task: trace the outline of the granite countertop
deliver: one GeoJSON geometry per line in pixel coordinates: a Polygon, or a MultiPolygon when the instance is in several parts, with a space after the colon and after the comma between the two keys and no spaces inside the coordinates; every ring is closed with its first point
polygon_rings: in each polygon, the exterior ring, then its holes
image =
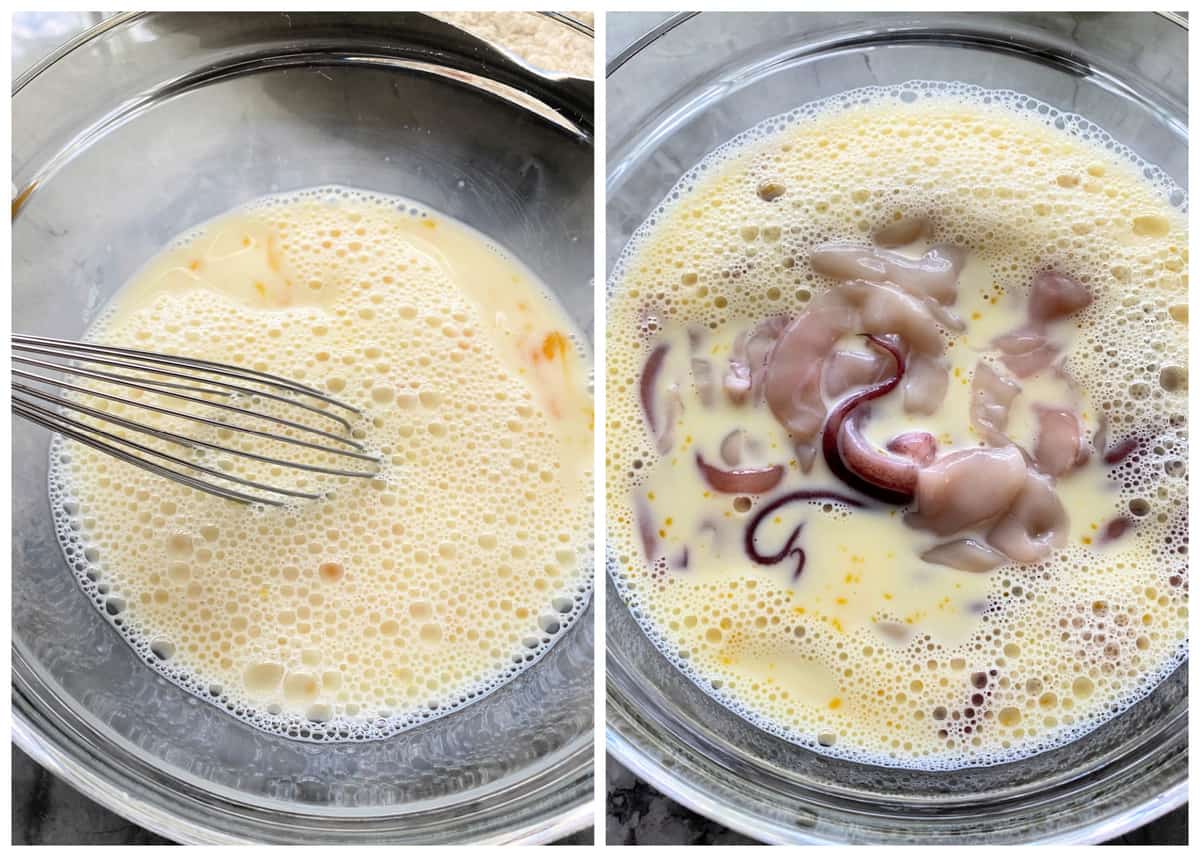
{"type": "MultiPolygon", "coordinates": [[[[605,842],[610,845],[733,845],[760,844],[756,840],[722,826],[669,799],[635,775],[610,756],[606,766],[607,793],[608,797],[605,842]]],[[[606,62],[611,61],[621,50],[668,17],[670,13],[610,13],[606,19],[607,31],[606,62]]],[[[1187,809],[1186,805],[1155,821],[1106,844],[1187,844],[1187,809]]]]}

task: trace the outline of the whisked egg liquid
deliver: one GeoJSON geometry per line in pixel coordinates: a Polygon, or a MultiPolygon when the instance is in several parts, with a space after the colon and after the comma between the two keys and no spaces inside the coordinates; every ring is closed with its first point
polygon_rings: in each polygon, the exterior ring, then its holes
{"type": "Polygon", "coordinates": [[[1186,199],[1170,179],[1092,124],[1013,93],[987,92],[958,84],[917,84],[852,92],[775,117],[720,148],[686,176],[632,238],[610,278],[607,341],[607,498],[609,570],[621,595],[656,646],[706,693],[764,730],[830,755],[897,767],[948,769],[1016,760],[1078,738],[1146,695],[1187,656],[1187,286],[1186,199]],[[803,572],[794,556],[773,566],[754,563],[743,548],[747,524],[773,499],[792,490],[827,489],[851,495],[820,458],[804,473],[787,432],[766,407],[735,406],[719,392],[705,401],[695,382],[693,357],[715,366],[718,388],[738,333],[772,316],[794,318],[835,283],[813,272],[808,257],[827,241],[869,245],[875,232],[905,218],[926,218],[932,232],[902,252],[917,258],[929,245],[946,242],[968,250],[955,308],[966,328],[943,331],[949,387],[940,410],[930,416],[904,414],[896,396],[872,402],[867,432],[878,445],[901,431],[929,431],[945,451],[982,445],[969,420],[972,374],[995,337],[1022,325],[1035,273],[1066,271],[1089,289],[1093,303],[1054,330],[1065,371],[1024,378],[1007,427],[1013,442],[1032,450],[1035,403],[1063,405],[1077,412],[1087,436],[1139,437],[1136,453],[1112,466],[1089,444],[1089,461],[1055,483],[1069,518],[1067,544],[1043,561],[973,573],[921,560],[937,539],[905,524],[903,509],[867,503],[862,509],[822,499],[782,506],[761,520],[760,550],[775,552],[799,525],[803,572]],[[760,496],[731,496],[706,485],[695,456],[718,463],[722,441],[734,428],[757,440],[747,465],[783,465],[780,487],[760,496]],[[652,351],[665,353],[658,375],[678,399],[669,451],[661,452],[643,414],[641,379],[652,351]],[[1103,539],[1105,523],[1119,517],[1133,522],[1120,539],[1103,539]],[[661,547],[665,561],[648,562],[646,537],[661,547]]]}
{"type": "MultiPolygon", "coordinates": [[[[477,700],[538,660],[578,618],[591,593],[590,497],[593,412],[585,341],[535,276],[476,231],[404,200],[340,188],[321,188],[262,200],[210,222],[153,259],[117,296],[87,336],[94,342],[208,359],[282,376],[327,392],[363,412],[351,420],[352,436],[381,461],[374,479],[289,474],[247,459],[219,456],[209,464],[269,484],[299,487],[324,496],[279,507],[248,506],[195,491],[70,441],[53,444],[50,491],[60,539],[84,590],[148,664],[184,688],[264,730],[313,741],[382,738],[477,700]]],[[[254,451],[267,442],[222,431],[211,439],[254,451]]],[[[154,424],[162,419],[132,406],[104,405],[116,415],[154,424]]],[[[323,454],[292,446],[287,458],[314,463],[323,454]]]]}

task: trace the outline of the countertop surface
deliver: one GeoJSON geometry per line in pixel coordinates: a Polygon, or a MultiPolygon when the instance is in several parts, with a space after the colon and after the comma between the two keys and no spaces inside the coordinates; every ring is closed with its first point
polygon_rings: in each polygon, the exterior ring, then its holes
{"type": "MultiPolygon", "coordinates": [[[[641,780],[610,756],[606,768],[608,802],[605,841],[610,845],[729,845],[758,844],[754,839],[724,827],[667,798],[650,785],[641,780]]],[[[670,13],[609,13],[607,17],[606,63],[610,61],[626,47],[668,17],[670,13]]],[[[1187,844],[1187,805],[1107,844],[1187,844]]],[[[611,99],[608,108],[614,109],[611,99]]]]}

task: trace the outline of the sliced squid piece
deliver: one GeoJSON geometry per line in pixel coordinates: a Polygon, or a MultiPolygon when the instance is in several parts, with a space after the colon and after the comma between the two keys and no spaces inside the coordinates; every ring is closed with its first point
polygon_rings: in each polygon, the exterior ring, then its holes
{"type": "Polygon", "coordinates": [[[1011,443],[1005,434],[1011,404],[1022,388],[1013,381],[1000,376],[987,364],[981,361],[976,366],[971,387],[970,419],[972,424],[984,440],[991,445],[1001,447],[1011,443]]]}
{"type": "Polygon", "coordinates": [[[927,236],[931,230],[931,224],[927,218],[915,216],[899,219],[878,230],[873,237],[873,243],[879,247],[890,248],[903,246],[911,244],[927,236]]]}
{"type": "Polygon", "coordinates": [[[919,471],[915,495],[915,511],[907,515],[907,522],[915,528],[929,530],[943,536],[953,534],[1002,514],[1010,507],[1025,483],[1027,470],[1023,455],[1017,447],[1010,445],[997,448],[974,448],[948,454],[919,471]]]}
{"type": "Polygon", "coordinates": [[[960,332],[966,330],[966,324],[961,317],[953,310],[941,304],[928,299],[925,304],[931,315],[941,326],[950,331],[960,332]]]}
{"type": "Polygon", "coordinates": [[[797,462],[803,474],[807,474],[811,472],[814,463],[818,452],[817,446],[814,441],[807,443],[797,443],[793,446],[797,462]]]}
{"type": "Polygon", "coordinates": [[[1105,464],[1115,465],[1120,463],[1137,449],[1139,442],[1136,437],[1130,436],[1110,446],[1108,442],[1108,419],[1105,413],[1101,411],[1098,419],[1099,425],[1092,439],[1092,445],[1105,464]]]}
{"type": "Polygon", "coordinates": [[[1115,465],[1120,463],[1137,449],[1139,445],[1139,440],[1135,437],[1128,437],[1123,440],[1107,448],[1103,456],[1103,460],[1106,464],[1115,465]]]}
{"type": "Polygon", "coordinates": [[[1007,557],[985,544],[970,538],[966,538],[940,544],[927,550],[920,557],[927,562],[975,573],[982,573],[993,569],[1008,562],[1007,557]]]}
{"type": "Polygon", "coordinates": [[[1035,323],[1041,323],[1062,319],[1091,304],[1092,297],[1087,288],[1073,278],[1055,271],[1044,271],[1034,276],[1028,310],[1030,320],[1035,323]]]}
{"type": "Polygon", "coordinates": [[[837,399],[852,389],[877,383],[887,376],[891,363],[886,357],[864,352],[845,350],[840,350],[833,353],[827,361],[824,370],[822,383],[824,395],[830,399],[837,399]]]}
{"type": "Polygon", "coordinates": [[[902,386],[904,409],[909,414],[932,415],[940,408],[946,394],[949,382],[949,371],[941,360],[928,355],[916,354],[909,360],[902,386]]]}
{"type": "Polygon", "coordinates": [[[729,366],[723,380],[723,386],[728,398],[735,404],[742,404],[748,399],[751,389],[752,381],[749,360],[746,350],[746,342],[748,335],[748,331],[744,331],[736,337],[732,346],[729,366]]]}
{"type": "Polygon", "coordinates": [[[863,247],[842,243],[830,243],[817,248],[809,258],[813,268],[818,273],[841,281],[864,280],[874,283],[889,282],[913,296],[931,299],[945,305],[953,305],[957,296],[957,281],[967,255],[959,249],[943,246],[934,247],[919,259],[912,259],[890,250],[863,247]]]}
{"type": "Polygon", "coordinates": [[[768,492],[775,488],[783,478],[784,468],[778,465],[759,468],[724,470],[707,463],[701,454],[696,453],[696,462],[706,483],[716,491],[729,494],[755,495],[768,492]]]}
{"type": "Polygon", "coordinates": [[[732,467],[741,464],[746,444],[746,433],[740,429],[735,429],[726,435],[720,446],[720,454],[723,462],[727,465],[732,467]]]}
{"type": "Polygon", "coordinates": [[[825,415],[825,407],[820,388],[824,363],[841,337],[855,330],[857,324],[856,313],[833,293],[825,293],[811,303],[809,307],[784,329],[768,358],[763,386],[766,401],[775,417],[792,435],[795,442],[802,444],[811,441],[821,430],[825,415]]]}
{"type": "Polygon", "coordinates": [[[1037,405],[1035,409],[1038,425],[1034,454],[1034,461],[1041,472],[1056,478],[1083,464],[1088,457],[1083,438],[1083,428],[1077,414],[1070,410],[1037,405]]]}
{"type": "Polygon", "coordinates": [[[1099,543],[1104,544],[1110,543],[1120,538],[1132,527],[1133,523],[1129,518],[1123,517],[1118,517],[1111,520],[1101,529],[1099,537],[1099,543]]]}
{"type": "Polygon", "coordinates": [[[691,371],[694,384],[701,402],[706,407],[712,407],[716,400],[716,382],[712,365],[708,359],[693,357],[691,361],[691,371]]]}
{"type": "Polygon", "coordinates": [[[659,344],[650,354],[644,363],[640,378],[639,387],[640,400],[650,433],[657,441],[659,434],[659,420],[656,407],[656,394],[658,378],[670,346],[666,344],[659,344]]]}
{"type": "Polygon", "coordinates": [[[929,312],[925,303],[898,289],[890,286],[854,280],[843,287],[844,294],[860,309],[860,333],[880,335],[896,334],[912,352],[930,355],[940,355],[944,348],[944,340],[938,325],[929,312]]]}
{"type": "Polygon", "coordinates": [[[1027,378],[1051,366],[1060,354],[1058,347],[1049,341],[1044,332],[1032,326],[1025,326],[999,337],[992,342],[993,346],[1001,352],[1001,360],[1010,371],[1019,378],[1027,378]]]}
{"type": "Polygon", "coordinates": [[[676,427],[684,411],[684,406],[678,385],[673,383],[667,387],[664,396],[664,405],[661,423],[656,434],[656,443],[659,454],[665,455],[674,447],[676,427]]]}
{"type": "Polygon", "coordinates": [[[660,344],[651,353],[644,364],[639,383],[639,394],[644,413],[650,433],[660,454],[665,454],[673,447],[676,425],[683,412],[683,404],[678,385],[674,383],[668,385],[662,397],[663,401],[660,412],[658,400],[659,380],[670,346],[666,344],[660,344]]]}
{"type": "Polygon", "coordinates": [[[774,317],[765,320],[741,332],[734,341],[724,382],[726,394],[737,405],[752,399],[755,403],[761,400],[764,376],[767,368],[767,361],[776,342],[790,322],[786,317],[774,317]]]}
{"type": "Polygon", "coordinates": [[[987,542],[1016,562],[1027,563],[1040,561],[1067,543],[1069,519],[1065,508],[1055,492],[1050,478],[1030,471],[1008,511],[988,533],[987,542]]]}
{"type": "Polygon", "coordinates": [[[747,455],[754,457],[762,456],[764,449],[763,443],[742,429],[734,429],[723,438],[720,447],[721,460],[727,465],[733,467],[739,465],[747,455]]]}
{"type": "Polygon", "coordinates": [[[907,457],[920,466],[926,466],[933,463],[936,458],[937,450],[936,440],[931,433],[920,431],[913,431],[900,434],[892,438],[885,446],[888,451],[907,457]]]}
{"type": "Polygon", "coordinates": [[[650,563],[654,563],[659,558],[659,542],[653,519],[652,513],[647,502],[642,497],[636,497],[634,504],[635,517],[645,556],[650,563]]]}

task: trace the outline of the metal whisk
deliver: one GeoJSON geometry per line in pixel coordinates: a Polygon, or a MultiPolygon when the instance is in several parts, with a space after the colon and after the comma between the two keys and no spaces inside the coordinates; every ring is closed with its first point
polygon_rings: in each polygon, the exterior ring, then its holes
{"type": "Polygon", "coordinates": [[[95,344],[13,334],[12,413],[114,457],[193,488],[239,502],[284,505],[289,499],[318,499],[322,494],[297,486],[273,485],[241,476],[206,461],[216,456],[235,456],[266,464],[272,477],[291,470],[337,477],[369,478],[377,475],[379,459],[350,437],[353,427],[343,413],[361,417],[361,411],[310,387],[267,373],[205,360],[95,344]],[[322,463],[299,462],[263,453],[281,445],[319,452],[322,463]],[[160,427],[113,413],[113,404],[139,410],[168,424],[160,427]],[[230,442],[236,433],[257,437],[266,450],[253,451],[230,442]],[[168,451],[181,446],[183,455],[168,451]],[[155,449],[151,438],[164,443],[155,449]]]}

